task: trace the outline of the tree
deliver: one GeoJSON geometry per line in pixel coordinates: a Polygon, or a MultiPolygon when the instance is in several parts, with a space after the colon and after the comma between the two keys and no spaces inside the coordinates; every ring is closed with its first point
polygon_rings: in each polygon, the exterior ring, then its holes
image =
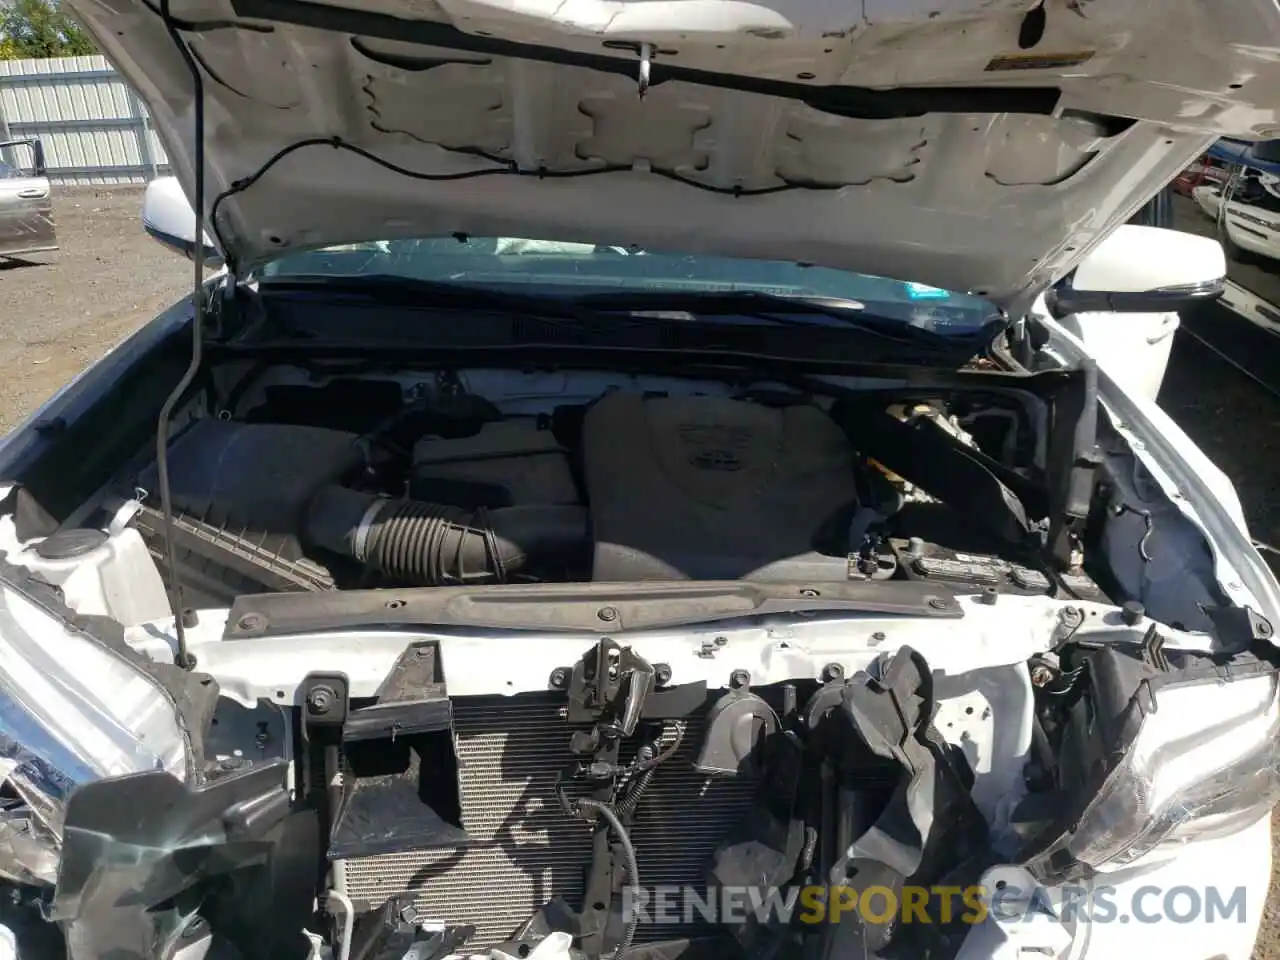
{"type": "Polygon", "coordinates": [[[6,6],[0,7],[0,59],[44,58],[93,54],[97,52],[92,42],[80,26],[61,7],[56,0],[13,0],[6,6]]]}

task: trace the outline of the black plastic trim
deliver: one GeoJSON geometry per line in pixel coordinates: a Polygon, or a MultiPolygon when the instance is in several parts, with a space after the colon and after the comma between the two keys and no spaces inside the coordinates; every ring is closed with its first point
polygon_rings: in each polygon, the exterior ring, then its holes
{"type": "MultiPolygon", "coordinates": [[[[821,111],[850,118],[881,119],[913,117],[931,113],[973,113],[1052,114],[1060,100],[1060,89],[1049,87],[906,87],[883,90],[843,86],[821,86],[705,71],[675,65],[659,57],[651,63],[650,87],[672,80],[799,101],[821,111]]],[[[589,53],[466,33],[447,23],[404,19],[378,13],[295,0],[231,0],[237,16],[356,35],[420,44],[492,56],[576,66],[631,77],[638,75],[638,60],[633,57],[589,53]]]]}
{"type": "Polygon", "coordinates": [[[785,613],[870,613],[946,619],[962,618],[963,611],[952,592],[932,584],[908,582],[860,582],[805,584],[758,584],[742,582],[672,582],[668,583],[536,585],[507,584],[493,587],[411,588],[395,591],[391,602],[386,589],[317,594],[271,594],[239,596],[232,608],[224,637],[229,641],[358,627],[365,629],[435,626],[465,626],[499,630],[600,631],[599,609],[605,604],[617,613],[610,625],[611,632],[707,623],[749,616],[785,613]]]}
{"type": "Polygon", "coordinates": [[[1225,278],[1199,283],[1166,287],[1142,292],[1078,291],[1067,285],[1048,292],[1046,302],[1051,314],[1058,319],[1074,314],[1087,312],[1150,313],[1172,312],[1204,302],[1212,301],[1221,297],[1225,290],[1225,278]]]}

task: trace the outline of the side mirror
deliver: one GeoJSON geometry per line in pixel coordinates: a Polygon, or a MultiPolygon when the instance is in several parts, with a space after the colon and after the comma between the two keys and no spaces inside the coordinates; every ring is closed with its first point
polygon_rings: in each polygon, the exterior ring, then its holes
{"type": "MultiPolygon", "coordinates": [[[[175,177],[156,178],[148,184],[144,197],[142,216],[144,228],[149,235],[163,246],[190,259],[194,257],[196,240],[195,233],[195,212],[175,177]]],[[[206,232],[202,237],[204,250],[205,265],[217,268],[222,262],[221,255],[206,232]]]]}
{"type": "Polygon", "coordinates": [[[1162,313],[1175,312],[1193,304],[1219,298],[1225,290],[1226,258],[1219,240],[1159,227],[1123,225],[1110,235],[1081,262],[1073,274],[1059,283],[1045,298],[1051,314],[1058,319],[1072,314],[1094,312],[1162,313]]]}

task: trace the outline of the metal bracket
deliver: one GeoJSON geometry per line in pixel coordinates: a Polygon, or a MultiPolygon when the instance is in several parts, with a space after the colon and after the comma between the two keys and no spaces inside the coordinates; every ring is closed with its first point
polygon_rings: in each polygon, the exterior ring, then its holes
{"type": "Polygon", "coordinates": [[[301,689],[303,705],[302,728],[304,737],[310,739],[307,732],[313,728],[342,728],[346,721],[349,709],[349,681],[344,673],[310,673],[302,680],[301,689]]]}
{"type": "Polygon", "coordinates": [[[137,486],[133,498],[122,502],[114,512],[106,527],[106,532],[111,536],[118,536],[129,524],[141,509],[149,494],[147,490],[137,486]]]}
{"type": "Polygon", "coordinates": [[[596,722],[602,733],[618,738],[632,735],[641,717],[645,702],[656,683],[656,669],[628,647],[623,647],[610,638],[603,638],[575,664],[569,683],[567,719],[570,723],[596,722]]]}

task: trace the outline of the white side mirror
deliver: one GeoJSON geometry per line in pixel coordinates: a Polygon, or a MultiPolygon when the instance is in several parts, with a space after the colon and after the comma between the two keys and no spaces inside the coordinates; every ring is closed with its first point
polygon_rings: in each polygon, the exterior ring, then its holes
{"type": "MultiPolygon", "coordinates": [[[[195,212],[175,177],[156,178],[148,184],[144,197],[142,216],[144,228],[149,235],[163,246],[190,259],[194,256],[196,239],[195,234],[195,212]]],[[[205,266],[215,268],[221,265],[223,258],[206,231],[203,236],[205,266]]]]}
{"type": "Polygon", "coordinates": [[[1226,274],[1226,258],[1219,240],[1163,228],[1124,224],[1104,240],[1079,265],[1073,275],[1060,283],[1046,296],[1051,313],[1060,318],[1074,313],[1099,312],[1159,313],[1176,311],[1196,302],[1215,299],[1223,293],[1226,274]]]}

